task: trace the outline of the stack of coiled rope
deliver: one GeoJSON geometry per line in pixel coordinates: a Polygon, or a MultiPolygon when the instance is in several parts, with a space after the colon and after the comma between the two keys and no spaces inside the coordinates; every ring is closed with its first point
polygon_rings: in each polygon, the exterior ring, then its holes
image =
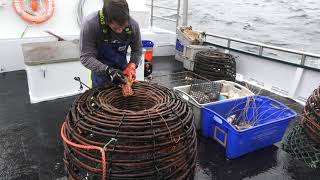
{"type": "Polygon", "coordinates": [[[152,85],[145,82],[138,82],[133,85],[134,95],[129,97],[123,97],[121,89],[114,86],[109,86],[104,88],[89,90],[77,98],[67,115],[61,130],[61,134],[63,138],[65,147],[64,156],[65,167],[69,177],[73,179],[82,179],[86,178],[101,179],[193,179],[196,156],[196,135],[193,123],[193,113],[189,106],[170,90],[164,87],[156,85],[152,85]]]}
{"type": "Polygon", "coordinates": [[[213,81],[220,80],[222,80],[235,81],[236,75],[236,63],[235,59],[232,55],[213,50],[208,50],[206,51],[200,51],[196,54],[195,59],[194,72],[204,77],[213,81]]]}

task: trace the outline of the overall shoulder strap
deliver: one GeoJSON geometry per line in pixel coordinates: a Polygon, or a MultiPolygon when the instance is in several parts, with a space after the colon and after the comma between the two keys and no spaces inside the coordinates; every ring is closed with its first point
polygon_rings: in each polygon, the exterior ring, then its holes
{"type": "MultiPolygon", "coordinates": [[[[109,41],[110,39],[110,31],[111,31],[110,27],[106,24],[106,19],[103,12],[103,9],[100,9],[98,15],[99,13],[99,22],[101,31],[103,38],[104,41],[109,41]]],[[[131,41],[133,32],[131,27],[129,26],[124,29],[124,30],[126,34],[127,37],[126,38],[129,43],[131,41]]]]}
{"type": "Polygon", "coordinates": [[[132,32],[133,34],[132,29],[130,26],[126,27],[124,30],[126,33],[127,41],[130,42],[132,38],[132,32]]]}
{"type": "Polygon", "coordinates": [[[107,24],[106,25],[105,17],[103,13],[103,10],[101,9],[98,14],[100,27],[102,35],[104,41],[108,41],[110,36],[109,37],[110,30],[107,24]]]}

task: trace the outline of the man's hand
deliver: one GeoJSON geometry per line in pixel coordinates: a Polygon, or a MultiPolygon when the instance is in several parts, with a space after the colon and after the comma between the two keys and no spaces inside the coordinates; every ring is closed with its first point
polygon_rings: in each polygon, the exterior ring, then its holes
{"type": "Polygon", "coordinates": [[[133,82],[136,78],[136,65],[133,63],[129,63],[126,68],[123,72],[124,75],[127,76],[129,82],[133,82]]]}
{"type": "Polygon", "coordinates": [[[119,85],[126,84],[127,82],[127,81],[122,71],[118,69],[113,68],[108,66],[106,69],[106,73],[109,77],[110,75],[111,81],[111,82],[117,85],[119,85]]]}
{"type": "Polygon", "coordinates": [[[128,82],[126,84],[122,85],[122,88],[123,96],[127,97],[128,96],[132,96],[133,94],[132,85],[134,82],[136,78],[136,65],[133,63],[129,63],[125,70],[124,69],[123,73],[126,77],[128,82]]]}

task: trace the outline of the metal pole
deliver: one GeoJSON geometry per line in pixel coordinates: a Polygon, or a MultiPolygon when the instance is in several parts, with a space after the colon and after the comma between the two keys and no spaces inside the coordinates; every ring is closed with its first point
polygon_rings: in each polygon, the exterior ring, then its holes
{"type": "Polygon", "coordinates": [[[263,46],[260,46],[259,51],[259,56],[262,56],[263,54],[263,46]]]}
{"type": "Polygon", "coordinates": [[[180,17],[180,10],[181,4],[181,0],[178,0],[177,14],[176,25],[176,29],[179,25],[180,17]]]}
{"type": "Polygon", "coordinates": [[[231,44],[231,39],[228,39],[227,43],[227,47],[230,48],[231,44]]]}
{"type": "Polygon", "coordinates": [[[301,60],[300,65],[303,65],[304,67],[306,60],[306,56],[307,55],[303,54],[301,60]]]}
{"type": "Polygon", "coordinates": [[[152,28],[153,26],[153,16],[154,4],[154,0],[151,0],[151,11],[150,24],[152,28]]]}
{"type": "Polygon", "coordinates": [[[187,26],[188,24],[188,0],[183,0],[183,20],[182,24],[183,26],[187,26]]]}

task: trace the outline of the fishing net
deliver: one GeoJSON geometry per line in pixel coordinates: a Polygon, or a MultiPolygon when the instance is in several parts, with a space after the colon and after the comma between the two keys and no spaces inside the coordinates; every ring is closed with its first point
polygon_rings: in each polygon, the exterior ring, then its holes
{"type": "Polygon", "coordinates": [[[304,126],[298,125],[290,132],[282,145],[282,148],[288,153],[297,159],[301,160],[307,164],[309,166],[313,168],[320,168],[320,144],[317,143],[309,138],[303,127],[304,126]]]}
{"type": "Polygon", "coordinates": [[[308,99],[302,115],[302,120],[300,125],[296,127],[291,131],[283,144],[283,149],[290,154],[296,158],[305,162],[309,166],[315,168],[320,168],[320,87],[314,90],[310,97],[308,99]]]}

